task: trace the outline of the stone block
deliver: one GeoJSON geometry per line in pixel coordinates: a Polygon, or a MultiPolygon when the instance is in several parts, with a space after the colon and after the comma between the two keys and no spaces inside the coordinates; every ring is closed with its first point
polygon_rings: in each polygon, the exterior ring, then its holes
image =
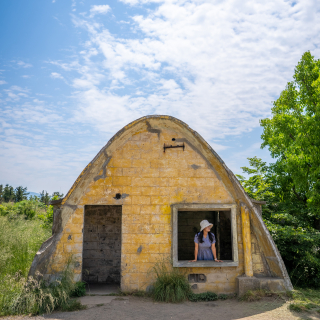
{"type": "Polygon", "coordinates": [[[145,168],[150,168],[150,160],[146,159],[140,159],[136,160],[134,160],[133,159],[132,164],[133,169],[134,167],[145,168]]]}
{"type": "Polygon", "coordinates": [[[132,204],[135,205],[149,205],[150,203],[150,196],[132,196],[132,204]]]}
{"type": "Polygon", "coordinates": [[[164,159],[154,159],[150,161],[150,167],[153,168],[163,168],[168,166],[168,161],[164,159]]]}
{"type": "Polygon", "coordinates": [[[267,290],[275,292],[282,292],[286,291],[285,286],[284,280],[280,278],[270,277],[252,277],[240,276],[236,278],[236,283],[238,296],[242,296],[244,294],[249,290],[256,290],[260,289],[267,290]]]}
{"type": "Polygon", "coordinates": [[[269,290],[275,292],[284,292],[286,291],[285,284],[283,279],[279,278],[265,277],[267,278],[258,278],[260,283],[260,288],[265,290],[269,290]]]}
{"type": "Polygon", "coordinates": [[[154,168],[144,167],[142,166],[140,174],[140,176],[144,178],[154,177],[156,177],[154,178],[159,177],[159,170],[158,168],[154,168]]]}
{"type": "Polygon", "coordinates": [[[154,215],[150,216],[150,218],[149,223],[154,224],[160,223],[163,224],[170,224],[171,222],[171,216],[169,215],[154,215]]]}
{"type": "Polygon", "coordinates": [[[256,290],[260,288],[258,278],[254,277],[240,276],[236,278],[236,285],[238,297],[244,295],[247,291],[252,290],[256,290]]]}
{"type": "Polygon", "coordinates": [[[165,168],[160,168],[160,177],[174,178],[178,178],[180,176],[179,174],[179,170],[174,168],[167,167],[165,168]]]}
{"type": "Polygon", "coordinates": [[[157,195],[163,196],[167,196],[171,194],[173,192],[172,189],[174,188],[166,187],[161,187],[157,188],[157,193],[158,191],[157,195]]]}
{"type": "Polygon", "coordinates": [[[112,163],[113,167],[127,168],[131,168],[132,166],[132,160],[130,159],[120,159],[114,158],[113,160],[112,158],[112,163]]]}
{"type": "Polygon", "coordinates": [[[159,192],[159,187],[140,187],[140,191],[141,195],[146,196],[152,196],[159,195],[160,191],[159,192]]]}
{"type": "Polygon", "coordinates": [[[170,214],[171,216],[171,207],[169,205],[165,205],[160,207],[160,212],[163,214],[170,214]]]}
{"type": "Polygon", "coordinates": [[[73,234],[73,238],[75,243],[82,243],[83,241],[83,234],[81,233],[77,233],[79,234],[73,234]]]}
{"type": "Polygon", "coordinates": [[[116,186],[130,186],[131,184],[131,179],[133,178],[129,177],[113,177],[113,185],[116,186]]]}
{"type": "Polygon", "coordinates": [[[121,168],[115,168],[109,167],[111,168],[107,168],[107,176],[114,176],[112,177],[119,176],[123,176],[123,169],[121,168]]]}
{"type": "Polygon", "coordinates": [[[206,178],[188,178],[188,185],[191,187],[203,187],[207,186],[206,178]]]}
{"type": "Polygon", "coordinates": [[[148,215],[159,214],[162,212],[162,208],[165,206],[155,205],[142,205],[140,208],[140,213],[146,215],[144,214],[148,215]]]}
{"type": "Polygon", "coordinates": [[[162,205],[170,203],[169,202],[169,197],[167,196],[151,196],[151,204],[154,205],[159,205],[163,204],[162,205]]]}
{"type": "Polygon", "coordinates": [[[188,185],[188,178],[170,178],[169,181],[169,187],[187,187],[188,185]]]}
{"type": "Polygon", "coordinates": [[[81,253],[82,251],[82,244],[80,243],[75,243],[73,244],[65,244],[64,247],[64,252],[69,253],[81,253]]]}

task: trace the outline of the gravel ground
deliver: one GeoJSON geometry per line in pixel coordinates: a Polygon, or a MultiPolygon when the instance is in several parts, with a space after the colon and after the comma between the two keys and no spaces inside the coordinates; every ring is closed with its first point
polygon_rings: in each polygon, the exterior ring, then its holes
{"type": "MultiPolygon", "coordinates": [[[[56,320],[60,319],[77,320],[102,320],[106,319],[123,320],[161,320],[165,319],[198,320],[211,319],[234,320],[238,319],[247,320],[257,319],[258,320],[274,320],[315,319],[320,319],[320,315],[313,313],[304,314],[302,313],[292,313],[288,308],[289,303],[284,301],[267,298],[257,302],[240,302],[235,299],[231,299],[223,301],[203,302],[186,302],[178,304],[156,303],[149,298],[127,297],[117,297],[117,298],[102,305],[89,305],[87,310],[72,312],[56,312],[42,316],[31,317],[34,320],[42,320],[47,319],[56,320]]],[[[0,319],[23,320],[31,319],[29,317],[22,316],[16,317],[5,317],[0,319]]]]}

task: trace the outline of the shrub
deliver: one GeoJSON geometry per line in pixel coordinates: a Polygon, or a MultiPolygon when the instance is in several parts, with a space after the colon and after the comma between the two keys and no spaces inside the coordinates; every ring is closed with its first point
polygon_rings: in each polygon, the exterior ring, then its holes
{"type": "Polygon", "coordinates": [[[86,283],[81,281],[75,283],[75,287],[73,291],[71,292],[71,296],[74,297],[81,297],[86,295],[86,283]]]}
{"type": "Polygon", "coordinates": [[[14,205],[16,208],[18,212],[18,214],[23,215],[27,218],[25,219],[31,219],[35,217],[37,208],[36,203],[32,201],[25,200],[20,202],[19,202],[14,205]]]}
{"type": "MultiPolygon", "coordinates": [[[[203,292],[205,293],[201,293],[195,294],[196,293],[191,293],[188,295],[188,299],[193,302],[202,301],[214,301],[219,299],[219,297],[216,293],[212,292],[203,292]]],[[[223,298],[224,299],[225,299],[224,295],[223,298]]]]}
{"type": "Polygon", "coordinates": [[[6,283],[12,285],[12,287],[6,288],[0,305],[1,307],[1,315],[18,314],[30,314],[35,315],[45,313],[50,313],[54,310],[58,309],[68,311],[83,309],[80,303],[74,300],[70,300],[70,296],[76,287],[76,283],[73,282],[73,274],[70,268],[69,265],[59,279],[51,283],[48,283],[42,279],[42,276],[38,273],[37,278],[29,277],[28,280],[18,275],[6,279],[6,283]]]}
{"type": "Polygon", "coordinates": [[[185,275],[177,268],[173,268],[171,262],[162,261],[157,263],[153,268],[153,272],[154,272],[156,276],[156,280],[154,284],[153,294],[153,298],[155,301],[172,302],[181,302],[187,299],[191,292],[191,288],[185,275]]]}

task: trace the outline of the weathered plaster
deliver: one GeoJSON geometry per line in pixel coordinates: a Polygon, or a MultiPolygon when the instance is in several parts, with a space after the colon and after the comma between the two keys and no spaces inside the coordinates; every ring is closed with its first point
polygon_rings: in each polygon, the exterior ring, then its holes
{"type": "Polygon", "coordinates": [[[244,259],[244,265],[245,275],[248,277],[252,277],[253,275],[252,251],[251,234],[249,212],[246,206],[242,204],[241,205],[241,210],[242,232],[243,241],[244,259]]]}

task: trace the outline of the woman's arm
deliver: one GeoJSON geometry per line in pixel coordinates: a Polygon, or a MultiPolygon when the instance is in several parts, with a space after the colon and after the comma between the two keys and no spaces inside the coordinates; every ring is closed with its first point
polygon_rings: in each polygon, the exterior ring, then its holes
{"type": "Polygon", "coordinates": [[[224,262],[221,260],[217,260],[216,251],[215,243],[212,243],[211,248],[214,258],[215,261],[218,262],[224,262]]]}
{"type": "Polygon", "coordinates": [[[195,243],[195,249],[194,253],[195,255],[195,259],[189,262],[196,262],[197,261],[198,249],[198,243],[195,243]]]}

